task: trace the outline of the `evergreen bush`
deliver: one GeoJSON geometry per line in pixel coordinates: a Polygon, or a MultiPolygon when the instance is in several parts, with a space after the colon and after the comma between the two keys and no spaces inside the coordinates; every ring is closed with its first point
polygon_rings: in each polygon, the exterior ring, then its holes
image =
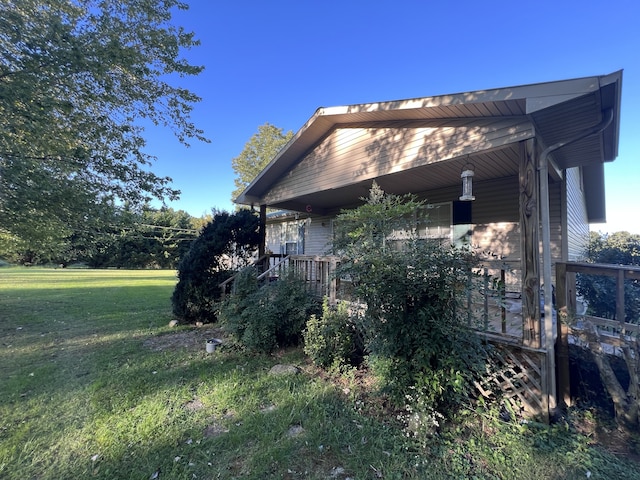
{"type": "Polygon", "coordinates": [[[210,223],[205,226],[200,235],[192,244],[190,249],[180,262],[178,269],[179,280],[173,293],[172,299],[173,311],[176,316],[187,321],[214,322],[217,317],[217,309],[221,294],[220,284],[235,273],[235,267],[243,267],[250,263],[258,245],[259,239],[258,227],[259,223],[257,216],[248,210],[241,210],[233,214],[223,212],[216,214],[210,223]]]}

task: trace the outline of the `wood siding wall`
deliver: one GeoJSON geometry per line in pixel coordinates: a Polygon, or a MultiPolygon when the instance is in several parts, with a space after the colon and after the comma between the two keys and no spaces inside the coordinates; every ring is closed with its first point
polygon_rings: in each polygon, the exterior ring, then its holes
{"type": "Polygon", "coordinates": [[[310,223],[306,232],[307,238],[305,243],[306,247],[305,255],[326,255],[330,253],[333,233],[332,226],[332,217],[327,216],[325,217],[312,217],[310,223]]]}
{"type": "Polygon", "coordinates": [[[362,181],[413,168],[504,145],[532,135],[531,124],[524,120],[502,120],[490,122],[471,122],[467,125],[430,127],[359,128],[342,126],[332,132],[277,183],[264,198],[265,203],[272,204],[319,191],[346,186],[362,181]]]}
{"type": "Polygon", "coordinates": [[[580,167],[566,169],[565,185],[567,212],[566,210],[567,236],[566,248],[567,256],[562,260],[575,261],[579,261],[584,259],[584,253],[588,242],[589,234],[589,226],[587,214],[580,167]]]}
{"type": "MultiPolygon", "coordinates": [[[[285,243],[288,241],[295,241],[300,245],[304,245],[304,252],[299,251],[298,254],[311,255],[327,255],[330,246],[332,235],[332,228],[331,217],[326,217],[300,218],[299,220],[289,217],[268,220],[266,231],[266,248],[273,253],[278,254],[285,253],[285,243]],[[285,229],[289,226],[296,226],[304,224],[304,239],[300,238],[295,234],[290,238],[286,238],[285,229]]],[[[300,230],[295,227],[294,232],[300,230]]]]}

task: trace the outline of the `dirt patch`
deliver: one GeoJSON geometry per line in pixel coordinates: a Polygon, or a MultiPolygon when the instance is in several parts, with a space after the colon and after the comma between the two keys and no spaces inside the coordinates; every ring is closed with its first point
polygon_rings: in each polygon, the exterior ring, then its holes
{"type": "Polygon", "coordinates": [[[158,335],[151,337],[144,341],[143,345],[148,348],[154,351],[176,350],[183,349],[204,349],[208,339],[215,338],[223,338],[224,336],[222,329],[208,326],[194,327],[189,330],[182,330],[158,335]]]}

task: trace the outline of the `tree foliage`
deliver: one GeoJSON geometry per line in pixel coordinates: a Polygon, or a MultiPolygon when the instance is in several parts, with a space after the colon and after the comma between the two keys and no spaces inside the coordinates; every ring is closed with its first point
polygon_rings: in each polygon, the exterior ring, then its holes
{"type": "Polygon", "coordinates": [[[176,268],[180,259],[188,250],[192,241],[197,237],[200,219],[191,217],[187,212],[165,207],[158,209],[147,207],[141,209],[133,209],[126,207],[103,211],[100,223],[82,228],[77,228],[68,235],[51,244],[36,245],[32,242],[27,243],[11,242],[0,235],[0,247],[1,257],[13,263],[26,265],[45,264],[59,264],[66,265],[76,263],[85,264],[93,268],[113,267],[135,269],[153,268],[172,269],[176,268]]]}
{"type": "Polygon", "coordinates": [[[219,284],[231,276],[233,272],[244,267],[250,263],[259,243],[259,219],[250,210],[241,210],[233,214],[225,212],[217,213],[203,229],[199,237],[192,243],[191,247],[180,263],[178,269],[179,280],[172,297],[173,311],[175,315],[187,321],[199,321],[210,322],[216,320],[217,303],[221,295],[219,284]]]}
{"type": "Polygon", "coordinates": [[[193,104],[201,100],[189,90],[170,84],[176,77],[200,74],[203,67],[190,65],[181,55],[182,51],[198,44],[193,35],[171,24],[171,13],[174,8],[187,9],[187,4],[174,0],[3,0],[0,9],[0,116],[4,124],[0,134],[0,227],[4,236],[15,242],[53,244],[79,226],[87,227],[100,220],[103,206],[124,200],[140,206],[152,197],[173,199],[180,193],[171,187],[169,178],[157,176],[147,169],[154,159],[144,152],[143,122],[169,127],[185,145],[191,139],[206,140],[202,132],[189,120],[193,104]]]}
{"type": "Polygon", "coordinates": [[[435,239],[419,238],[415,232],[415,215],[424,204],[409,196],[386,195],[375,183],[366,202],[359,208],[341,213],[336,220],[335,250],[342,258],[337,274],[352,279],[356,298],[366,305],[360,323],[366,347],[388,389],[399,402],[403,402],[409,390],[416,391],[422,404],[442,412],[456,407],[471,391],[473,378],[484,366],[484,348],[468,324],[460,300],[464,298],[474,260],[471,254],[450,247],[435,239]]]}
{"type": "MultiPolygon", "coordinates": [[[[613,368],[609,353],[603,347],[602,333],[596,325],[587,319],[581,327],[573,330],[573,334],[585,340],[599,371],[601,379],[612,401],[617,420],[620,425],[637,432],[640,427],[640,336],[637,332],[621,331],[618,335],[619,344],[616,348],[628,370],[622,375],[613,368]]],[[[634,235],[627,232],[617,232],[609,235],[591,232],[587,253],[589,262],[619,265],[640,265],[640,235],[634,235]]],[[[577,291],[587,301],[589,314],[602,318],[616,319],[616,279],[611,277],[579,274],[577,278],[577,291]]],[[[625,318],[621,319],[628,323],[640,324],[640,282],[636,280],[624,280],[625,318]]]]}
{"type": "Polygon", "coordinates": [[[236,157],[232,159],[232,166],[236,176],[234,183],[236,188],[232,193],[232,200],[238,197],[243,191],[274,157],[278,152],[293,136],[292,130],[284,133],[282,129],[266,123],[258,127],[258,132],[253,135],[245,145],[241,153],[236,157]]]}
{"type": "Polygon", "coordinates": [[[98,231],[92,230],[74,235],[72,245],[75,249],[75,260],[82,261],[94,268],[114,267],[121,268],[148,268],[175,269],[181,259],[189,249],[191,244],[197,237],[197,231],[194,227],[194,219],[185,211],[168,208],[157,209],[145,208],[141,213],[125,209],[116,217],[115,222],[98,231]]]}
{"type": "MultiPolygon", "coordinates": [[[[603,234],[591,232],[586,254],[589,262],[619,265],[640,265],[640,235],[636,235],[625,232],[618,232],[611,234],[603,234]]],[[[614,319],[616,314],[616,278],[580,274],[577,279],[577,284],[578,291],[587,301],[590,314],[600,317],[614,319]]],[[[627,280],[624,285],[625,293],[625,310],[628,321],[633,321],[637,323],[640,319],[640,282],[636,280],[627,280]]]]}

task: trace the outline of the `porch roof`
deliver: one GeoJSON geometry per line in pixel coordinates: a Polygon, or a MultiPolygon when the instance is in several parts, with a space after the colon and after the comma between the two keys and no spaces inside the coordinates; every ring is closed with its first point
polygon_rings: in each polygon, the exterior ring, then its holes
{"type": "MultiPolygon", "coordinates": [[[[341,127],[405,127],[414,125],[463,124],[484,124],[512,119],[515,123],[525,121],[530,125],[528,136],[534,135],[546,146],[555,144],[599,123],[605,111],[611,108],[614,120],[600,133],[566,146],[554,152],[552,160],[558,170],[579,166],[583,168],[584,185],[590,192],[588,209],[590,218],[604,217],[604,176],[603,163],[613,161],[617,156],[618,148],[622,70],[612,74],[551,82],[413,99],[323,108],[318,109],[235,201],[241,204],[265,204],[265,197],[273,186],[334,130],[341,127]]],[[[435,186],[435,181],[440,186],[459,184],[460,166],[451,162],[435,162],[427,166],[429,173],[421,175],[420,188],[412,184],[412,176],[421,172],[398,172],[378,180],[382,187],[389,192],[424,191],[435,186]]],[[[357,203],[358,198],[365,195],[371,182],[362,182],[334,189],[314,192],[305,198],[291,198],[269,206],[304,211],[305,203],[328,209],[357,203]]],[[[513,156],[517,154],[517,142],[523,138],[522,134],[499,148],[489,144],[484,151],[480,145],[472,160],[484,161],[490,168],[476,171],[477,180],[517,174],[517,161],[513,163],[513,156]]],[[[481,146],[483,139],[477,140],[481,146]]]]}

